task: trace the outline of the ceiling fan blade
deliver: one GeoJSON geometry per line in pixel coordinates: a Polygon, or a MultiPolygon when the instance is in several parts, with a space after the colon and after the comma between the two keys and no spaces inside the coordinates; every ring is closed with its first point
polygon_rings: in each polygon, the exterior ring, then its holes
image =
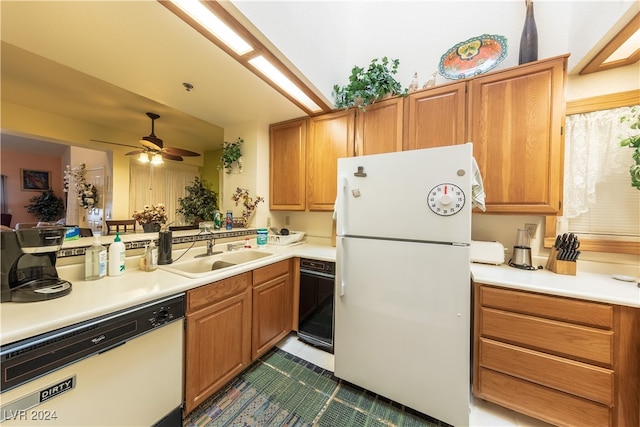
{"type": "Polygon", "coordinates": [[[114,145],[122,146],[124,147],[137,148],[136,146],[132,146],[132,145],[118,143],[109,141],[94,139],[90,139],[90,141],[96,142],[109,144],[114,145]]]}
{"type": "Polygon", "coordinates": [[[170,154],[166,152],[163,151],[161,154],[162,157],[169,160],[179,161],[183,161],[183,159],[181,156],[170,154]]]}
{"type": "Polygon", "coordinates": [[[135,150],[137,151],[133,151],[125,153],[125,155],[136,155],[146,152],[143,150],[135,150]]]}
{"type": "Polygon", "coordinates": [[[194,156],[200,156],[200,154],[195,152],[178,148],[171,147],[167,147],[162,150],[163,153],[165,153],[176,156],[187,156],[185,157],[194,156]]]}

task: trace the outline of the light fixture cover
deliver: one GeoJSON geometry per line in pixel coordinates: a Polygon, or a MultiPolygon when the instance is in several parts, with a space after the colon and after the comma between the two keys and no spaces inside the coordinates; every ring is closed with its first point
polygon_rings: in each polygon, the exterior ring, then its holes
{"type": "Polygon", "coordinates": [[[151,164],[154,165],[159,165],[164,163],[161,155],[159,154],[154,154],[151,160],[151,164]]]}
{"type": "Polygon", "coordinates": [[[139,154],[138,161],[139,161],[143,163],[148,163],[150,160],[148,154],[144,152],[142,152],[139,154]]]}

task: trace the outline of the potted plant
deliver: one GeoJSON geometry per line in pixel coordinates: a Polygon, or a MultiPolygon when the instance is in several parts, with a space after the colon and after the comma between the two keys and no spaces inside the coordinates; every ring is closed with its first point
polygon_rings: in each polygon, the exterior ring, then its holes
{"type": "Polygon", "coordinates": [[[242,214],[242,221],[245,228],[249,226],[249,220],[254,211],[259,203],[264,201],[264,198],[256,195],[255,200],[249,196],[249,192],[248,189],[237,187],[236,191],[231,198],[235,203],[237,207],[241,200],[244,208],[242,214]]]}
{"type": "Polygon", "coordinates": [[[237,165],[239,171],[242,172],[242,159],[241,161],[242,154],[240,148],[241,144],[244,142],[242,138],[238,137],[236,140],[231,142],[225,141],[223,145],[223,150],[218,169],[225,169],[227,174],[229,174],[232,172],[234,165],[237,165]]]}
{"type": "Polygon", "coordinates": [[[39,196],[35,196],[30,199],[30,204],[25,206],[28,213],[32,214],[41,221],[48,222],[60,219],[65,211],[63,199],[55,195],[55,193],[50,189],[43,192],[39,196]]]}
{"type": "Polygon", "coordinates": [[[333,89],[334,103],[337,108],[348,108],[355,105],[366,111],[365,107],[370,104],[385,97],[401,94],[405,96],[408,92],[407,88],[403,90],[401,85],[394,77],[397,72],[399,61],[398,59],[389,60],[385,55],[380,61],[376,58],[372,60],[367,69],[356,66],[352,69],[348,84],[344,86],[334,85],[333,89]]]}
{"type": "Polygon", "coordinates": [[[167,219],[167,213],[164,204],[160,203],[156,205],[145,205],[142,211],[134,211],[133,217],[143,228],[144,232],[156,232],[160,231],[161,225],[166,223],[167,219]]]}
{"type": "Polygon", "coordinates": [[[635,152],[631,155],[635,162],[629,169],[631,177],[631,185],[639,190],[640,190],[640,133],[637,132],[640,130],[640,110],[638,106],[632,107],[628,116],[621,117],[620,123],[629,122],[629,127],[637,133],[635,134],[623,139],[620,142],[621,146],[635,148],[635,152]]]}
{"type": "Polygon", "coordinates": [[[185,197],[177,199],[180,207],[175,212],[183,215],[187,223],[194,224],[201,221],[214,221],[214,213],[218,208],[218,196],[216,192],[210,189],[207,183],[196,176],[193,185],[185,187],[187,194],[185,197]]]}

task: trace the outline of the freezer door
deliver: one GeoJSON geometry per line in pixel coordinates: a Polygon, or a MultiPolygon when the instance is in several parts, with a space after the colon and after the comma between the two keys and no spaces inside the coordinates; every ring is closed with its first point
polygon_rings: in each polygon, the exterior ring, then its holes
{"type": "Polygon", "coordinates": [[[337,237],[337,265],[335,305],[335,375],[357,385],[453,425],[468,425],[470,382],[470,292],[469,247],[459,246],[337,237]]]}
{"type": "Polygon", "coordinates": [[[399,239],[411,239],[423,241],[456,242],[469,244],[471,239],[471,219],[472,143],[461,145],[338,159],[337,218],[337,234],[344,236],[366,236],[399,239]]]}

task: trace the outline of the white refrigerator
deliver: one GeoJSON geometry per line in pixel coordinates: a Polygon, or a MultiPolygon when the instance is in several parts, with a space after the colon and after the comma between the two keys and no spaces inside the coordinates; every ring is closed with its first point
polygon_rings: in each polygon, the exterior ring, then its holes
{"type": "Polygon", "coordinates": [[[469,424],[470,368],[470,259],[472,188],[472,143],[462,145],[338,159],[338,196],[336,201],[337,241],[334,350],[336,376],[452,425],[463,426],[469,424]]]}

